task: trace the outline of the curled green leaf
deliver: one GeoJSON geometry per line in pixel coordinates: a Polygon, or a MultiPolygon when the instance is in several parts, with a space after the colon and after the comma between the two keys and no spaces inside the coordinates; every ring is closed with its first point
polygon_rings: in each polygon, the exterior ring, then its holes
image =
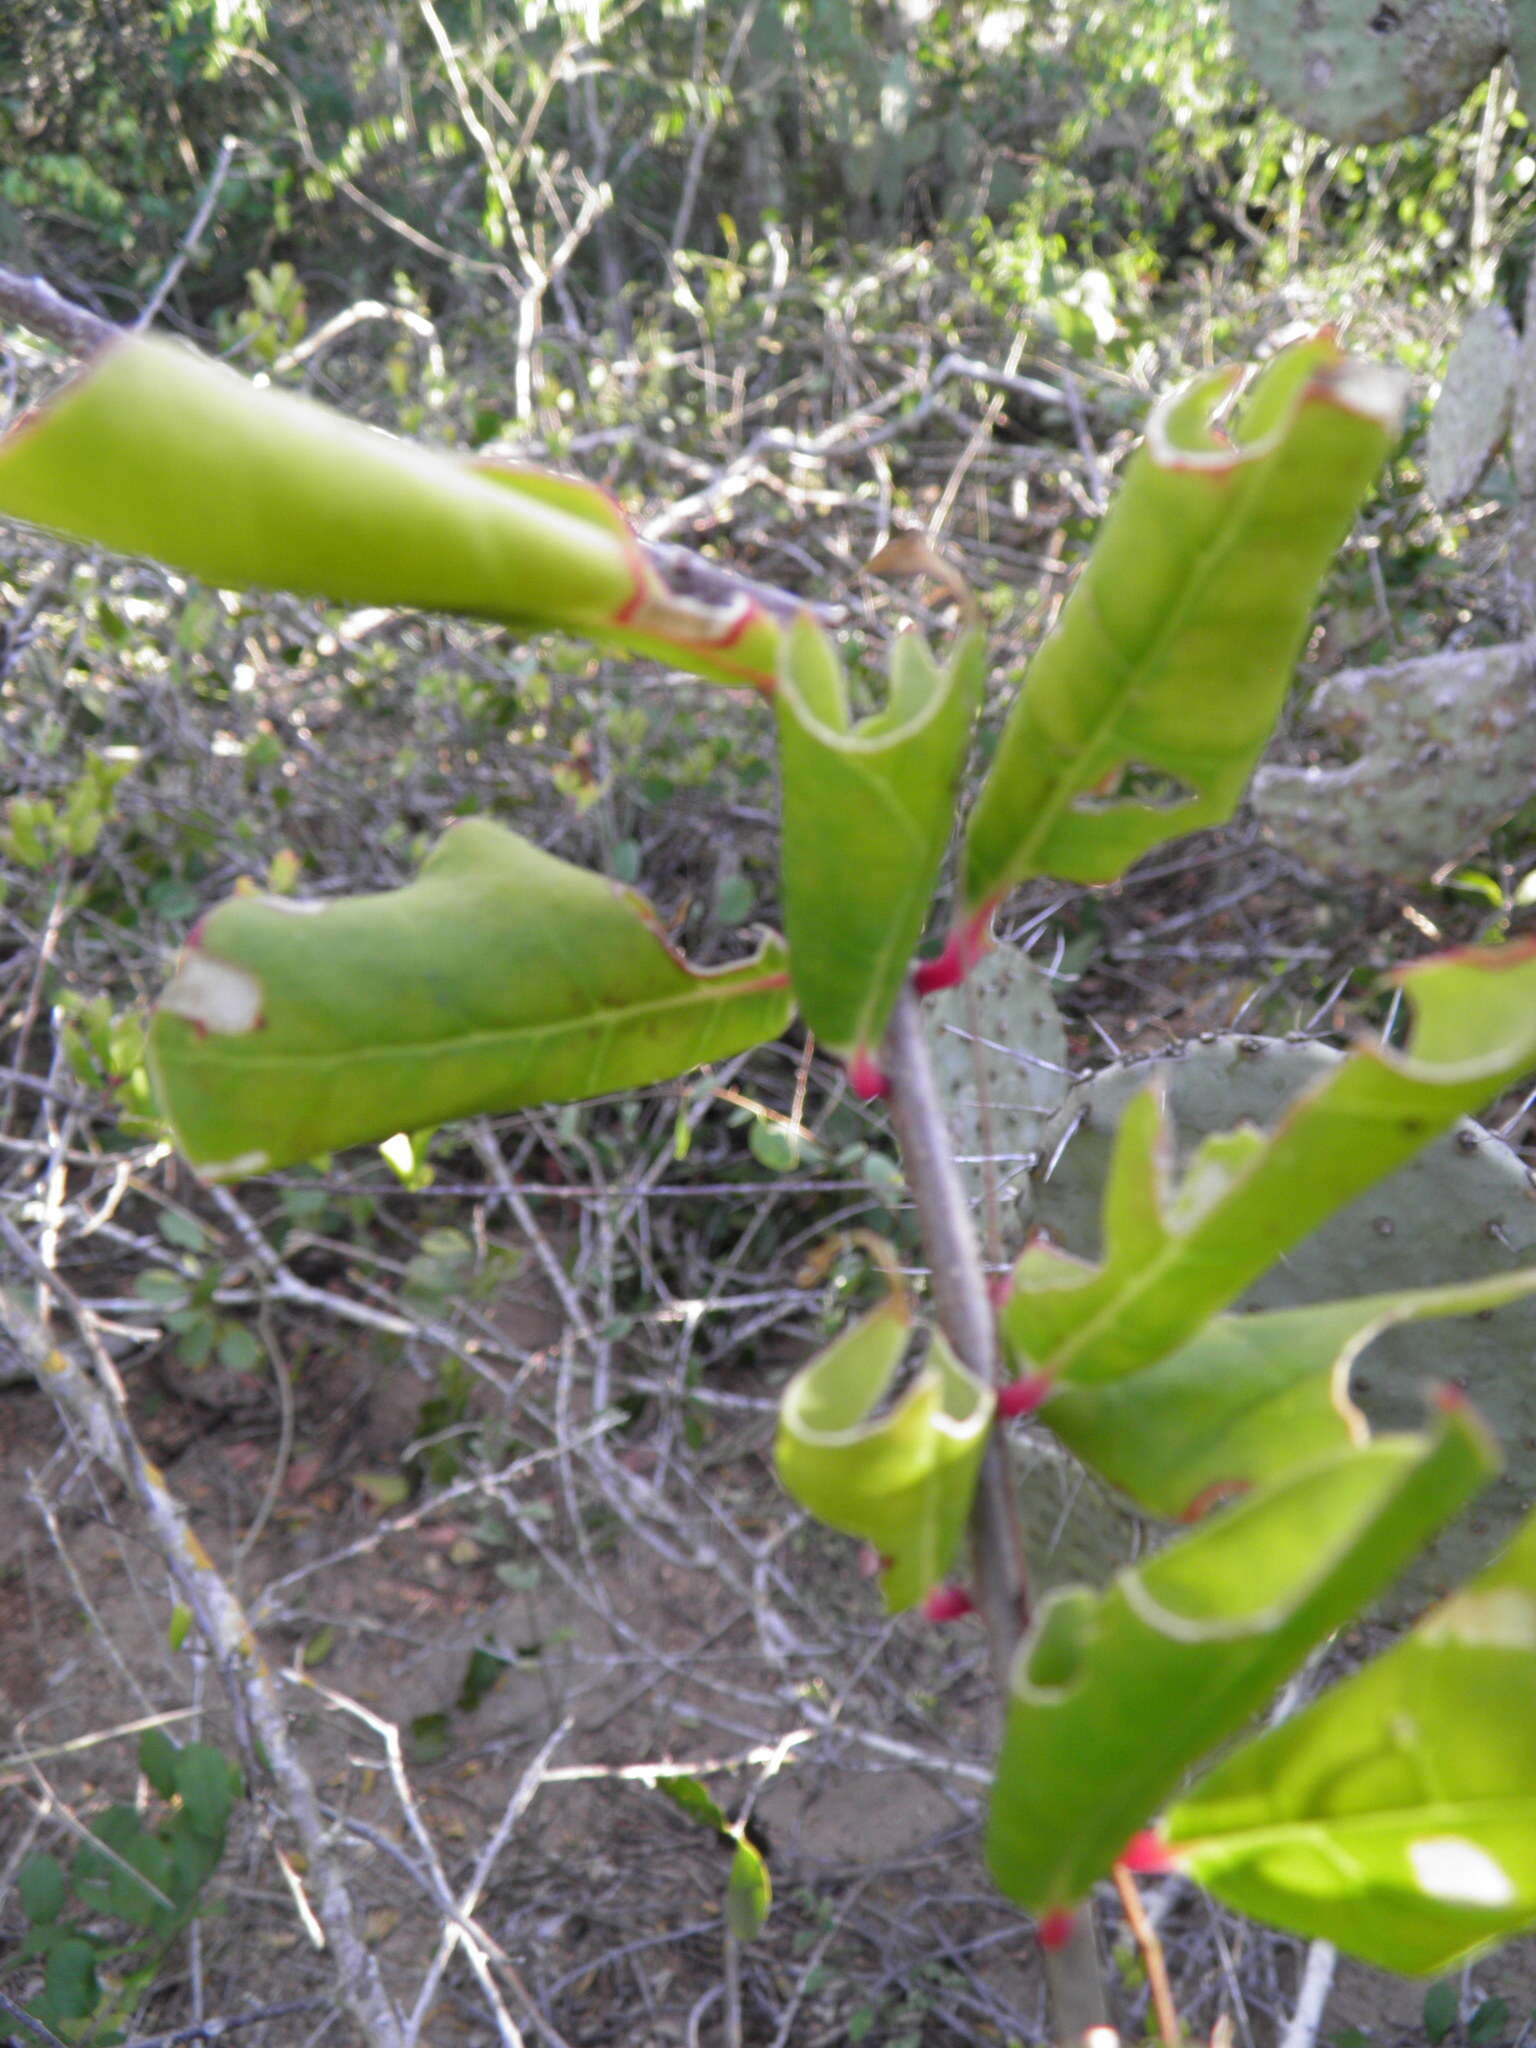
{"type": "Polygon", "coordinates": [[[1173,1858],[1229,1905],[1305,1936],[1320,1936],[1382,1969],[1416,1975],[1451,1969],[1485,1947],[1536,1925],[1536,1538],[1533,1518],[1495,1562],[1429,1614],[1403,1642],[1294,1716],[1242,1747],[1211,1772],[1168,1816],[1165,1833],[1173,1858]]]}
{"type": "Polygon", "coordinates": [[[738,1941],[750,1941],[760,1933],[769,1916],[772,1900],[772,1883],[767,1861],[750,1839],[744,1835],[737,1838],[728,1880],[724,1909],[727,1927],[738,1941]]]}
{"type": "Polygon", "coordinates": [[[1040,1417],[1077,1456],[1155,1515],[1188,1520],[1229,1494],[1251,1488],[1321,1456],[1368,1440],[1366,1421],[1350,1397],[1350,1373],[1355,1362],[1383,1332],[1405,1323],[1483,1314],[1536,1291],[1536,1269],[1475,1281],[1262,1313],[1221,1315],[1169,1356],[1135,1373],[1096,1383],[1060,1382],[1042,1404],[1040,1417]]]}
{"type": "Polygon", "coordinates": [[[55,401],[26,417],[0,442],[0,512],[121,552],[149,555],[218,586],[290,588],[348,604],[412,606],[486,617],[526,630],[557,628],[660,656],[701,675],[772,689],[780,631],[745,591],[720,604],[668,585],[605,493],[580,481],[408,444],[310,401],[259,386],[189,349],[155,338],[126,337],[109,345],[55,401]]]}
{"type": "Polygon", "coordinates": [[[1415,1021],[1406,1051],[1364,1042],[1294,1101],[1270,1134],[1249,1125],[1205,1139],[1174,1186],[1171,1137],[1160,1089],[1149,1089],[1125,1110],[1105,1192],[1103,1263],[1089,1268],[1027,1251],[1014,1272],[1014,1291],[1002,1314],[1003,1334],[1020,1368],[1085,1384],[1112,1380],[1170,1355],[1312,1230],[1536,1064],[1536,944],[1451,953],[1415,963],[1393,976],[1407,994],[1415,1021]]]}
{"type": "Polygon", "coordinates": [[[658,1776],[654,1787],[690,1818],[722,1835],[731,1834],[731,1824],[726,1814],[716,1803],[698,1778],[689,1774],[678,1773],[658,1776]]]}
{"type": "Polygon", "coordinates": [[[987,1834],[988,1864],[1003,1891],[1034,1914],[1073,1905],[1105,1874],[1126,1842],[1158,1811],[1193,1763],[1240,1727],[1316,1644],[1379,1593],[1497,1466],[1495,1448],[1463,1403],[1451,1405],[1434,1440],[1397,1435],[1321,1460],[1242,1500],[1142,1565],[1121,1573],[1102,1595],[1077,1586],[1048,1594],[1017,1654],[987,1834]]]}
{"type": "Polygon", "coordinates": [[[631,890],[558,860],[495,824],[470,819],[451,828],[428,856],[416,881],[394,891],[328,902],[239,895],[213,910],[190,939],[149,1032],[149,1064],[159,1099],[189,1160],[208,1179],[228,1179],[297,1162],[347,1144],[382,1141],[400,1130],[649,1084],[778,1036],[792,1013],[783,943],[769,935],[748,960],[725,968],[694,969],[673,950],[651,908],[631,890]]]}
{"type": "Polygon", "coordinates": [[[1044,872],[1087,883],[1112,879],[1155,844],[1230,816],[1267,739],[1306,632],[1316,590],[1399,428],[1406,382],[1398,372],[1351,360],[1322,335],[1283,352],[1262,371],[1226,432],[1216,422],[1239,373],[1218,371],[1159,404],[1092,555],[1055,628],[1035,655],[968,829],[964,886],[967,919],[973,919],[1017,882],[1044,872]]]}
{"type": "Polygon", "coordinates": [[[826,1046],[845,1057],[870,1057],[878,1046],[920,938],[954,820],[957,784],[985,676],[984,642],[978,633],[967,634],[948,664],[940,667],[915,631],[901,635],[893,648],[888,701],[882,710],[855,723],[850,713],[846,680],[834,645],[807,616],[787,636],[776,699],[783,778],[783,894],[797,999],[808,1025],[826,1046]]]}
{"type": "Polygon", "coordinates": [[[995,1406],[993,1392],[957,1360],[940,1333],[933,1332],[923,1368],[893,1405],[883,1409],[912,1334],[904,1299],[896,1295],[851,1327],[793,1377],[781,1402],[775,1462],[788,1492],[820,1522],[872,1544],[883,1559],[882,1590],[890,1612],[910,1608],[944,1577],[960,1547],[995,1406]]]}

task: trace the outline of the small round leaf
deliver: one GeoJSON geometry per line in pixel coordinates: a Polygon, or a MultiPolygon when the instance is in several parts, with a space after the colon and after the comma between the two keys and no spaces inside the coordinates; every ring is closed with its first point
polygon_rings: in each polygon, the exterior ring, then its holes
{"type": "Polygon", "coordinates": [[[17,1892],[24,1913],[33,1925],[54,1920],[63,1907],[67,1894],[67,1884],[63,1868],[52,1855],[36,1851],[24,1860],[17,1875],[17,1892]]]}

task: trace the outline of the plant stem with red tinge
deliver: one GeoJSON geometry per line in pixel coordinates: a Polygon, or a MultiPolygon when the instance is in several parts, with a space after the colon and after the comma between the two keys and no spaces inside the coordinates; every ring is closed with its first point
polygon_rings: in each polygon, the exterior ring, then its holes
{"type": "MultiPolygon", "coordinates": [[[[958,1359],[980,1378],[995,1386],[1000,1365],[992,1300],[915,993],[909,988],[899,997],[882,1050],[891,1113],[923,1243],[937,1319],[958,1359]]],[[[1023,1538],[1003,1434],[994,1429],[984,1457],[971,1516],[970,1535],[974,1600],[986,1631],[997,1699],[1007,1701],[1014,1652],[1029,1620],[1028,1582],[1023,1538]]],[[[1057,2037],[1063,2048],[1076,2048],[1087,2029],[1107,2024],[1108,2013],[1090,1902],[1075,1913],[1063,1947],[1044,1951],[1057,2037]]]]}

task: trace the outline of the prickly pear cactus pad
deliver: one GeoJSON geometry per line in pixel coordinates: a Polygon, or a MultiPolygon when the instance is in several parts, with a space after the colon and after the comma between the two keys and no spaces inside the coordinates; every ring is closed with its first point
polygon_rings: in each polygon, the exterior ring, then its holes
{"type": "Polygon", "coordinates": [[[990,1165],[1001,1204],[1011,1206],[1037,1149],[1041,1128],[1060,1105],[1073,1078],[1065,1030],[1052,993],[1050,977],[1015,947],[999,943],[970,972],[963,983],[934,997],[926,1007],[934,1060],[961,1167],[974,1202],[982,1201],[990,1165]]]}
{"type": "Polygon", "coordinates": [[[1508,0],[1508,45],[1515,69],[1520,103],[1529,120],[1536,101],[1536,0],[1508,0]]]}
{"type": "Polygon", "coordinates": [[[1071,1456],[1045,1431],[1020,1433],[1009,1446],[1019,1505],[1020,1522],[1030,1562],[1032,1589],[1037,1598],[1057,1587],[1086,1584],[1101,1585],[1130,1559],[1149,1548],[1149,1532],[1155,1524],[1125,1496],[1071,1456]]]}
{"type": "MultiPolygon", "coordinates": [[[[1247,1292],[1242,1307],[1280,1309],[1402,1289],[1471,1281],[1536,1263],[1536,1201],[1526,1169],[1509,1147],[1467,1121],[1452,1135],[1432,1145],[1302,1243],[1247,1292]]],[[[1393,1600],[1397,1612],[1442,1592],[1482,1562],[1536,1493],[1536,1303],[1521,1301],[1469,1319],[1407,1323],[1387,1330],[1368,1347],[1350,1379],[1350,1392],[1375,1428],[1398,1429],[1419,1420],[1425,1383],[1449,1379],[1466,1390],[1507,1454],[1507,1471],[1417,1564],[1393,1600]]],[[[1035,1186],[1035,1219],[1055,1242],[1081,1257],[1098,1257],[1101,1198],[1113,1138],[1125,1109],[1158,1076],[1166,1082],[1182,1164],[1202,1139],[1245,1120],[1271,1128],[1292,1099],[1336,1065],[1341,1055],[1318,1043],[1226,1036],[1189,1046],[1181,1056],[1111,1065],[1074,1088],[1043,1137],[1046,1161],[1067,1141],[1049,1176],[1035,1186]]]]}
{"type": "Polygon", "coordinates": [[[1425,450],[1425,480],[1431,496],[1443,510],[1469,497],[1509,430],[1520,349],[1513,321],[1503,305],[1487,305],[1471,313],[1450,359],[1430,421],[1425,450]]]}
{"type": "Polygon", "coordinates": [[[1363,876],[1416,879],[1468,852],[1531,797],[1536,773],[1536,639],[1338,673],[1315,694],[1310,717],[1329,745],[1350,755],[1348,765],[1267,765],[1256,776],[1250,800],[1269,837],[1323,873],[1349,882],[1363,876]]]}
{"type": "Polygon", "coordinates": [[[1379,0],[1230,0],[1236,49],[1282,112],[1306,128],[1343,145],[1382,142],[1422,131],[1453,110],[1502,56],[1507,40],[1505,9],[1494,0],[1408,0],[1388,7],[1379,0]]]}
{"type": "MultiPolygon", "coordinates": [[[[1536,269],[1527,278],[1522,315],[1522,334],[1514,386],[1509,441],[1509,453],[1517,490],[1527,512],[1536,493],[1536,269]]],[[[1529,14],[1532,49],[1528,72],[1527,105],[1531,91],[1536,91],[1536,0],[1530,0],[1529,14]]]]}

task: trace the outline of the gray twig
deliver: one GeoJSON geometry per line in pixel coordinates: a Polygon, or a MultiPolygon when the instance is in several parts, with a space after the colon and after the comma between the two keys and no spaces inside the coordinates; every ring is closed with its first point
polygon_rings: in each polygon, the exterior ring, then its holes
{"type": "Polygon", "coordinates": [[[17,2021],[30,2031],[27,2039],[44,2044],[44,2048],[68,2048],[66,2044],[42,2022],[0,1990],[0,2011],[17,2021]]]}
{"type": "Polygon", "coordinates": [[[218,1662],[248,1752],[263,1750],[280,1800],[305,1852],[317,1916],[332,1950],[341,1996],[373,2048],[404,2048],[400,2019],[364,1939],[347,1879],[321,1816],[315,1788],[292,1740],[268,1671],[241,1606],[193,1533],[186,1513],[146,1455],[128,1418],[117,1373],[96,1336],[90,1316],[69,1288],[43,1264],[0,1212],[0,1236],[33,1280],[59,1300],[76,1322],[90,1365],[50,1342],[43,1329],[17,1300],[0,1296],[0,1313],[42,1386],[79,1427],[92,1453],[106,1463],[135,1495],[159,1551],[218,1662]]]}
{"type": "MultiPolygon", "coordinates": [[[[998,1376],[994,1321],[979,1247],[958,1168],[916,997],[907,989],[898,1001],[884,1045],[891,1111],[931,1273],[933,1297],[939,1324],[962,1362],[989,1382],[998,1376]]],[[[1014,1651],[1029,1614],[1024,1546],[1003,1437],[994,1429],[985,1457],[971,1520],[971,1549],[976,1602],[985,1628],[998,1700],[1006,1700],[1014,1651]]],[[[1058,2040],[1078,2044],[1089,2030],[1106,2025],[1108,2016],[1092,1904],[1081,1907],[1065,1945],[1044,1951],[1058,2040]]]]}
{"type": "Polygon", "coordinates": [[[123,330],[65,298],[39,277],[27,277],[0,267],[0,316],[60,344],[77,355],[95,351],[118,337],[123,330]]]}
{"type": "Polygon", "coordinates": [[[226,136],[222,140],[218,157],[203,190],[193,216],[168,266],[133,323],[135,330],[145,330],[156,316],[195,250],[209,222],[239,145],[237,138],[226,136]]]}
{"type": "Polygon", "coordinates": [[[1332,1986],[1337,1962],[1337,1952],[1329,1942],[1318,1940],[1310,1944],[1293,2014],[1282,2037],[1281,2048],[1313,2048],[1332,1986]]]}

